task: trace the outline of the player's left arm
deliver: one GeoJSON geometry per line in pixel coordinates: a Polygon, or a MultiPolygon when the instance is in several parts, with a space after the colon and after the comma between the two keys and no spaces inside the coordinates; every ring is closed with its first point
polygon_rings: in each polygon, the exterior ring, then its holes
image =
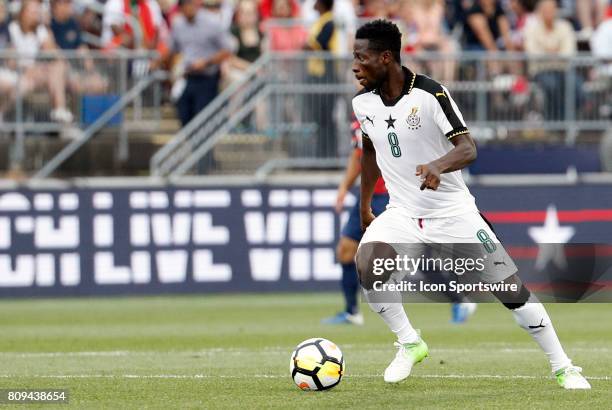
{"type": "Polygon", "coordinates": [[[454,146],[447,154],[427,164],[418,165],[416,169],[416,175],[421,177],[422,183],[420,187],[421,190],[428,189],[436,190],[440,183],[440,176],[441,174],[460,170],[471,164],[477,158],[477,152],[475,144],[469,133],[463,133],[452,138],[451,141],[454,146]]]}

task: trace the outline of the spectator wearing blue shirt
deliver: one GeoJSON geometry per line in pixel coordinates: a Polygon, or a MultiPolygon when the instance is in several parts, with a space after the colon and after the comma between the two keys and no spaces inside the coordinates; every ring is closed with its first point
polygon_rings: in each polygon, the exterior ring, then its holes
{"type": "Polygon", "coordinates": [[[71,0],[52,0],[52,12],[51,27],[57,46],[64,50],[74,50],[79,49],[83,45],[80,26],[74,15],[71,0]]]}
{"type": "Polygon", "coordinates": [[[68,73],[68,87],[71,92],[77,94],[99,94],[105,91],[108,87],[108,81],[100,74],[96,70],[93,60],[87,56],[88,46],[83,42],[82,35],[82,30],[76,18],[71,0],[51,0],[51,7],[52,16],[50,26],[57,47],[63,50],[78,50],[80,54],[78,58],[71,58],[68,73]]]}

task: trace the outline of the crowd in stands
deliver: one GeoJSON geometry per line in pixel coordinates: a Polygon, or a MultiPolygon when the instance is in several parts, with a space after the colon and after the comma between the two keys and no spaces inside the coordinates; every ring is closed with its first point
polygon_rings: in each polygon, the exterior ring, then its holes
{"type": "MultiPolygon", "coordinates": [[[[152,68],[165,68],[173,73],[172,93],[181,122],[186,124],[217,95],[219,88],[237,78],[265,51],[327,50],[350,56],[351,37],[360,19],[387,18],[396,20],[404,33],[404,51],[416,55],[423,52],[455,53],[460,51],[481,52],[514,51],[536,56],[547,55],[570,56],[581,50],[591,50],[597,57],[612,58],[612,3],[608,0],[334,0],[145,0],[12,0],[0,0],[0,50],[15,50],[19,56],[18,63],[5,57],[0,64],[0,91],[4,95],[0,105],[0,117],[12,107],[16,92],[26,94],[39,90],[47,90],[51,103],[50,120],[69,123],[75,120],[68,106],[68,95],[105,92],[111,79],[105,78],[87,58],[77,67],[60,60],[35,61],[39,52],[55,50],[81,50],[85,56],[90,48],[110,53],[119,48],[155,50],[162,57],[152,63],[152,68]],[[16,63],[24,75],[17,86],[16,63]]],[[[563,62],[542,62],[538,60],[529,65],[528,75],[539,83],[550,101],[560,98],[558,84],[564,70],[563,62]]],[[[448,82],[456,75],[455,62],[447,61],[434,67],[432,75],[448,82]]]]}

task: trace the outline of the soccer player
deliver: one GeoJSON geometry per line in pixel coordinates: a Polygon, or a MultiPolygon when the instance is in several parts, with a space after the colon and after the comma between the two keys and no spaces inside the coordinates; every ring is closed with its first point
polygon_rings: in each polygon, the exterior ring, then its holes
{"type": "Polygon", "coordinates": [[[460,171],[476,159],[476,148],[458,108],[446,87],[423,75],[419,75],[402,66],[400,58],[401,34],[396,25],[383,19],[364,24],[357,31],[354,46],[353,73],[363,88],[352,100],[353,110],[362,128],[363,150],[361,165],[361,220],[365,232],[357,252],[357,269],[369,306],[380,316],[397,338],[398,353],[384,372],[384,380],[391,383],[402,381],[409,376],[413,365],[423,360],[428,354],[428,347],[411,324],[399,299],[378,300],[371,285],[373,260],[377,248],[385,251],[393,244],[410,244],[481,243],[495,262],[495,269],[487,269],[479,275],[483,283],[516,283],[517,291],[492,292],[512,313],[518,325],[527,331],[546,354],[558,384],[567,389],[590,389],[590,384],[581,374],[582,369],[573,365],[561,345],[545,308],[525,287],[516,273],[517,269],[489,225],[479,213],[474,200],[463,180],[460,171]],[[382,174],[390,196],[389,206],[380,216],[374,217],[370,205],[376,181],[382,174]]]}
{"type": "MultiPolygon", "coordinates": [[[[363,235],[360,218],[360,205],[358,199],[355,205],[351,208],[349,217],[341,232],[341,236],[336,249],[336,256],[342,267],[342,276],[341,285],[345,303],[345,310],[331,317],[323,319],[322,323],[331,325],[344,324],[362,325],[364,321],[363,316],[359,311],[358,297],[359,285],[355,262],[355,257],[359,243],[363,235]]],[[[351,124],[351,144],[353,149],[349,156],[344,177],[338,187],[335,210],[339,214],[344,208],[344,201],[347,194],[356,181],[361,171],[362,139],[360,123],[355,118],[351,124]]],[[[448,297],[453,302],[451,311],[453,323],[463,323],[476,311],[476,304],[470,302],[462,295],[455,293],[448,293],[448,297]]],[[[372,198],[371,207],[373,213],[377,216],[384,211],[389,201],[389,196],[383,178],[379,177],[376,181],[372,198]]],[[[438,281],[448,283],[449,277],[443,272],[439,272],[438,281]]]]}

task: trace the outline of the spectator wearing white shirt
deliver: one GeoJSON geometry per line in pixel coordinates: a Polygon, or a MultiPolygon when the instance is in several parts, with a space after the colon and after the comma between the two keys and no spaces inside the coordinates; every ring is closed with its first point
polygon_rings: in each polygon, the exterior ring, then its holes
{"type": "Polygon", "coordinates": [[[66,107],[66,66],[62,61],[40,62],[35,61],[40,51],[56,50],[56,46],[52,35],[42,23],[40,2],[36,0],[23,0],[17,19],[9,24],[9,32],[11,45],[17,52],[19,56],[19,66],[23,71],[20,92],[25,95],[43,87],[47,88],[52,99],[53,108],[50,114],[52,120],[67,123],[72,122],[73,118],[72,114],[66,107]]]}
{"type": "Polygon", "coordinates": [[[604,20],[597,27],[590,40],[590,44],[591,50],[594,56],[607,59],[612,59],[612,2],[605,15],[604,20]]]}
{"type": "MultiPolygon", "coordinates": [[[[154,0],[108,0],[104,6],[103,21],[101,40],[105,48],[110,49],[118,47],[131,48],[142,48],[156,51],[161,45],[160,38],[166,30],[165,23],[159,4],[154,0]]],[[[162,52],[166,50],[158,50],[162,52]]]]}

